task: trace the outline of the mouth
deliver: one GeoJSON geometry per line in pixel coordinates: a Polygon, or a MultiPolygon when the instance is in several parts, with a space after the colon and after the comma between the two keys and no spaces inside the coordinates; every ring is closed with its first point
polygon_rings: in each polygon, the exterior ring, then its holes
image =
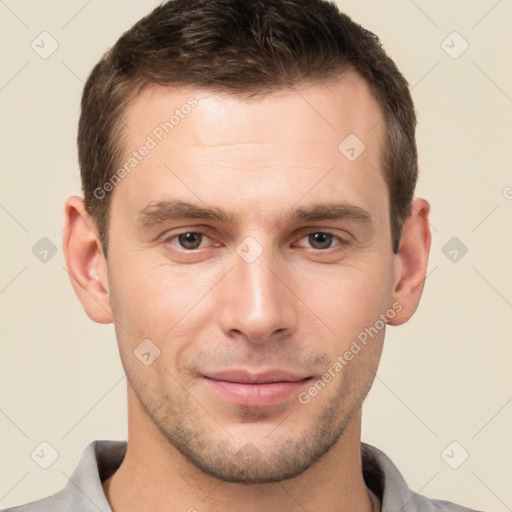
{"type": "Polygon", "coordinates": [[[236,405],[247,407],[267,407],[278,404],[290,399],[312,380],[312,376],[305,376],[281,370],[271,370],[255,373],[244,370],[227,370],[216,372],[209,372],[203,376],[205,384],[216,394],[236,405]]]}

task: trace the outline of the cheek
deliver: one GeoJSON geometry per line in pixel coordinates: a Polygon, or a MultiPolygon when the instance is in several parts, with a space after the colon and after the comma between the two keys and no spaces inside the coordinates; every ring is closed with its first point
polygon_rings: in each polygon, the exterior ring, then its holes
{"type": "Polygon", "coordinates": [[[197,329],[206,315],[204,298],[211,289],[216,275],[213,270],[202,270],[199,276],[191,266],[178,267],[165,264],[157,264],[142,257],[112,261],[112,271],[109,276],[110,283],[111,305],[116,322],[127,328],[123,333],[124,338],[128,335],[133,341],[148,338],[163,346],[163,342],[179,332],[197,329]]]}
{"type": "Polygon", "coordinates": [[[150,396],[155,393],[169,393],[171,388],[173,396],[179,396],[181,388],[177,387],[175,381],[165,370],[169,369],[174,376],[176,372],[172,362],[187,345],[187,341],[196,336],[204,326],[199,317],[203,310],[198,303],[205,284],[202,279],[198,284],[188,273],[186,279],[182,272],[172,270],[164,265],[155,266],[142,259],[132,258],[125,258],[112,264],[115,269],[110,276],[111,307],[116,321],[115,326],[120,356],[125,370],[133,387],[143,396],[150,396]],[[149,358],[156,358],[146,367],[143,354],[150,352],[149,358]]]}
{"type": "Polygon", "coordinates": [[[338,345],[344,345],[348,343],[366,328],[374,325],[380,314],[385,313],[391,297],[392,285],[391,259],[386,262],[384,257],[380,262],[375,260],[366,264],[334,268],[327,273],[322,270],[322,275],[310,274],[309,278],[301,281],[299,295],[334,334],[338,345]]]}

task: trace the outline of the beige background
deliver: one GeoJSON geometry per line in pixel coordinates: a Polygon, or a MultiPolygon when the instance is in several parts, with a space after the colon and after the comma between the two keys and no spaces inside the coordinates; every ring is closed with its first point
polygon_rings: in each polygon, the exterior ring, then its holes
{"type": "MultiPolygon", "coordinates": [[[[451,500],[484,510],[506,511],[512,509],[512,392],[511,379],[512,239],[510,235],[512,202],[511,149],[512,75],[510,71],[512,1],[469,1],[339,1],[344,11],[381,37],[383,44],[411,83],[419,117],[420,182],[417,194],[431,200],[433,243],[424,299],[414,319],[401,328],[390,328],[378,377],[368,398],[364,416],[363,439],[388,452],[413,489],[428,496],[451,500]],[[455,236],[469,251],[454,263],[443,252],[444,245],[455,236]],[[440,454],[453,440],[460,444],[450,453],[452,465],[465,449],[470,457],[457,469],[450,468],[440,454]],[[466,40],[470,47],[456,59],[451,57],[462,50],[466,40]]],[[[84,313],[70,286],[60,245],[63,227],[63,203],[68,195],[80,192],[75,146],[79,101],[84,80],[104,50],[141,16],[157,5],[157,1],[88,0],[58,1],[8,0],[0,2],[3,65],[0,80],[2,127],[0,218],[2,229],[2,263],[0,271],[0,303],[2,315],[0,370],[0,504],[5,507],[53,493],[66,483],[86,445],[94,439],[126,437],[125,377],[119,361],[113,327],[93,324],[84,313]],[[39,468],[30,455],[45,440],[58,451],[58,459],[47,469],[39,468]],[[42,31],[48,31],[60,47],[45,60],[30,47],[42,31]],[[56,255],[41,263],[31,249],[44,236],[58,247],[56,255]]]]}

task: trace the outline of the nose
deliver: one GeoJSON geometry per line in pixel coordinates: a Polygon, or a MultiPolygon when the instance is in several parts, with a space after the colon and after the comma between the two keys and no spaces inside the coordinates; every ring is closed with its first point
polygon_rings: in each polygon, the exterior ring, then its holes
{"type": "Polygon", "coordinates": [[[220,314],[220,325],[222,329],[228,336],[244,338],[253,343],[262,343],[275,340],[289,335],[295,330],[297,321],[297,304],[292,293],[283,282],[286,278],[287,273],[283,263],[272,255],[271,249],[265,249],[254,261],[245,259],[237,253],[233,254],[233,267],[222,283],[222,306],[220,314]]]}

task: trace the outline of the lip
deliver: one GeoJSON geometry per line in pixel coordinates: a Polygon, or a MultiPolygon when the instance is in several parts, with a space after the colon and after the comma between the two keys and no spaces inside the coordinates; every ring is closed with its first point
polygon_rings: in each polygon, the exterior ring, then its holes
{"type": "Polygon", "coordinates": [[[257,373],[244,370],[229,370],[213,372],[209,372],[203,376],[205,383],[215,392],[236,405],[248,407],[267,407],[278,404],[291,397],[299,391],[312,378],[286,371],[276,369],[257,373]]]}

